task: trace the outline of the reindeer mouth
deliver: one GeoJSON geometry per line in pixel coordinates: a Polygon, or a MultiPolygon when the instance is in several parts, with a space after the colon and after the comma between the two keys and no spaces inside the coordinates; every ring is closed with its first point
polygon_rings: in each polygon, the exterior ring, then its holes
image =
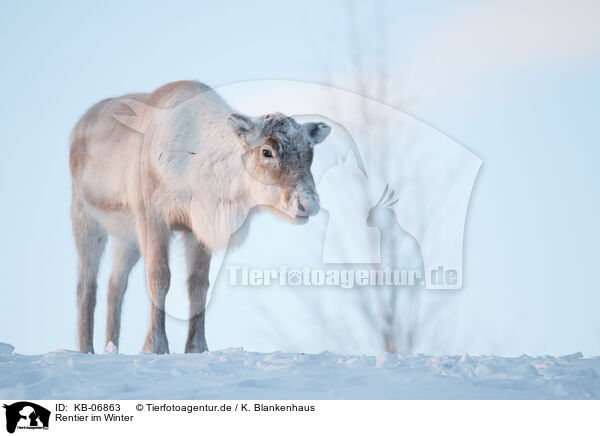
{"type": "Polygon", "coordinates": [[[260,205],[253,208],[255,212],[262,212],[267,211],[274,215],[277,218],[289,223],[296,225],[302,225],[307,223],[309,219],[309,216],[297,215],[292,215],[278,208],[273,207],[265,205],[260,205]]]}
{"type": "Polygon", "coordinates": [[[272,208],[269,210],[278,218],[286,222],[290,223],[294,225],[302,225],[307,223],[309,219],[309,215],[291,215],[278,209],[272,208]]]}
{"type": "Polygon", "coordinates": [[[297,225],[302,225],[307,223],[309,219],[309,216],[301,216],[297,215],[297,216],[291,219],[291,223],[297,225]]]}

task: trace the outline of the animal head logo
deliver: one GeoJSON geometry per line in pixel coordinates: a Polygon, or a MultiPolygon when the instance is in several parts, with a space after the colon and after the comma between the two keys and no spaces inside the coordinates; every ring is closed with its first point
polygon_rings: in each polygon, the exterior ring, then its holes
{"type": "Polygon", "coordinates": [[[43,407],[31,402],[22,401],[8,405],[4,404],[6,419],[6,430],[10,433],[14,433],[17,428],[30,429],[48,429],[49,425],[50,411],[43,407]]]}

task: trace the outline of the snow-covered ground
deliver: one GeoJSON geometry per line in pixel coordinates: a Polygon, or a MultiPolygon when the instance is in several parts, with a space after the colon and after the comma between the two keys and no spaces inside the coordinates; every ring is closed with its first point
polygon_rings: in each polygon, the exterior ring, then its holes
{"type": "Polygon", "coordinates": [[[9,344],[0,344],[0,398],[9,399],[575,399],[600,398],[600,357],[585,358],[580,354],[558,357],[549,356],[508,358],[492,356],[437,356],[415,355],[405,357],[387,354],[378,356],[343,356],[327,353],[313,355],[276,352],[267,354],[231,349],[191,355],[172,354],[168,355],[84,355],[71,351],[59,351],[33,356],[15,354],[9,344]]]}

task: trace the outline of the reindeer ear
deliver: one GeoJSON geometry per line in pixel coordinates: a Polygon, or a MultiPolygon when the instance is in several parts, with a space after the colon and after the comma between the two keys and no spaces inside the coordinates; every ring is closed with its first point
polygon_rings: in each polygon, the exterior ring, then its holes
{"type": "Polygon", "coordinates": [[[255,127],[255,123],[248,117],[244,115],[237,113],[233,113],[228,117],[228,121],[230,125],[237,134],[241,136],[244,136],[251,132],[255,127]]]}
{"type": "Polygon", "coordinates": [[[319,143],[324,141],[331,131],[331,127],[323,122],[309,122],[303,124],[303,128],[306,130],[307,134],[311,141],[313,146],[319,143]]]}

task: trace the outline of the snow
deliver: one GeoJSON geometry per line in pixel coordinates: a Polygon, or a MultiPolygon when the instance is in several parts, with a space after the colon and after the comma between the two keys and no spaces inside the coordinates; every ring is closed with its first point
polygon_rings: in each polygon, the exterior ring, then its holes
{"type": "Polygon", "coordinates": [[[0,342],[0,355],[13,353],[14,349],[14,346],[11,345],[6,343],[0,342]]]}
{"type": "Polygon", "coordinates": [[[585,358],[579,353],[562,357],[544,356],[539,357],[456,356],[399,355],[385,354],[378,356],[343,356],[330,353],[313,354],[248,352],[241,349],[229,349],[199,354],[183,354],[160,355],[149,354],[129,355],[116,354],[116,347],[110,351],[115,354],[87,355],[65,350],[30,356],[13,353],[12,345],[0,343],[0,398],[15,399],[286,399],[594,399],[600,398],[600,357],[585,358]]]}

